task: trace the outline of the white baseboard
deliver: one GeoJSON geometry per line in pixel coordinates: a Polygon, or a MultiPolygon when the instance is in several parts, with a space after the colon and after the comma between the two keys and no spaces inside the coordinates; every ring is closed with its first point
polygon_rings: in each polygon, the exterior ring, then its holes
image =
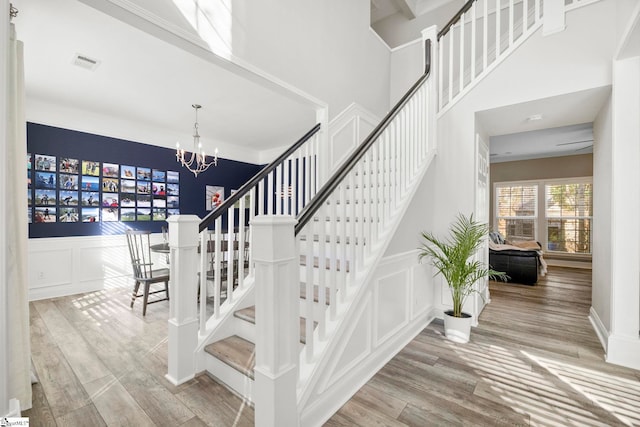
{"type": "Polygon", "coordinates": [[[17,418],[21,417],[21,414],[20,403],[18,399],[10,399],[9,404],[9,412],[1,418],[17,418]]]}
{"type": "Polygon", "coordinates": [[[600,318],[598,314],[592,306],[590,309],[589,319],[604,350],[607,352],[607,346],[609,335],[609,333],[600,318]]]}
{"type": "Polygon", "coordinates": [[[640,353],[640,336],[625,336],[613,334],[609,336],[607,348],[606,362],[638,370],[640,370],[640,359],[638,356],[640,353]]]}

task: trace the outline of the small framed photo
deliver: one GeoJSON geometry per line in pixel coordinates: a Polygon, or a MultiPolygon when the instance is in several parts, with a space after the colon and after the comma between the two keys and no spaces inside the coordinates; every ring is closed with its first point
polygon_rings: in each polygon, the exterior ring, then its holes
{"type": "Polygon", "coordinates": [[[32,158],[31,153],[27,153],[26,157],[27,169],[30,170],[32,169],[32,158]]]}
{"type": "Polygon", "coordinates": [[[30,188],[29,190],[28,188],[27,193],[28,206],[32,206],[33,202],[32,197],[32,192],[30,188]]]}
{"type": "Polygon", "coordinates": [[[79,201],[78,196],[78,191],[66,191],[61,190],[59,194],[59,198],[60,198],[59,202],[61,206],[77,206],[79,201]]]}
{"type": "Polygon", "coordinates": [[[166,208],[167,204],[167,202],[166,198],[157,196],[154,196],[153,199],[153,206],[154,208],[158,207],[159,208],[166,208]]]}
{"type": "Polygon", "coordinates": [[[82,174],[85,175],[95,176],[99,176],[100,172],[100,166],[99,162],[83,160],[82,163],[82,174]]]}
{"type": "Polygon", "coordinates": [[[136,205],[135,200],[135,196],[127,194],[121,194],[120,201],[120,206],[125,208],[130,207],[135,207],[136,205]]]}
{"type": "Polygon", "coordinates": [[[167,216],[166,209],[158,208],[153,207],[152,216],[153,221],[162,221],[166,220],[167,216]]]}
{"type": "Polygon", "coordinates": [[[78,208],[74,207],[73,208],[65,207],[61,207],[59,210],[59,214],[58,218],[59,222],[78,222],[79,220],[78,208]]]}
{"type": "Polygon", "coordinates": [[[153,195],[158,196],[165,196],[166,194],[166,184],[163,182],[153,182],[152,185],[152,191],[153,195]]]}
{"type": "Polygon", "coordinates": [[[135,166],[131,166],[123,165],[121,167],[121,173],[120,177],[126,179],[135,179],[136,175],[136,170],[135,166]]]}
{"type": "Polygon", "coordinates": [[[151,194],[151,182],[137,181],[137,194],[151,194]]]}
{"type": "Polygon", "coordinates": [[[117,164],[107,163],[103,163],[102,172],[103,177],[118,178],[119,178],[119,165],[117,164]]]}
{"type": "Polygon", "coordinates": [[[167,199],[166,203],[168,208],[172,208],[177,209],[179,208],[179,197],[177,196],[168,196],[167,199]]]}
{"type": "Polygon", "coordinates": [[[137,211],[136,220],[139,221],[151,221],[152,217],[152,213],[151,208],[138,208],[137,211]]]}
{"type": "Polygon", "coordinates": [[[175,196],[179,195],[179,184],[175,184],[168,183],[167,186],[167,190],[166,194],[169,195],[175,195],[175,196]]]}
{"type": "Polygon", "coordinates": [[[78,190],[78,176],[76,175],[60,174],[59,179],[59,188],[62,190],[78,190]]]}
{"type": "Polygon", "coordinates": [[[121,179],[120,184],[120,188],[122,193],[136,193],[136,181],[134,180],[125,179],[121,179]]]}
{"type": "Polygon", "coordinates": [[[166,172],[162,170],[153,169],[152,174],[152,179],[153,181],[164,182],[166,179],[166,172]]]}
{"type": "Polygon", "coordinates": [[[83,175],[82,178],[82,190],[87,191],[99,191],[100,188],[99,183],[99,178],[95,176],[91,176],[83,175]]]}
{"type": "Polygon", "coordinates": [[[179,181],[179,172],[173,171],[167,171],[167,182],[172,183],[178,183],[179,181]]]}
{"type": "Polygon", "coordinates": [[[119,207],[119,194],[115,193],[111,194],[112,193],[103,193],[102,200],[102,207],[108,207],[115,208],[119,207]]]}
{"type": "Polygon", "coordinates": [[[82,206],[86,206],[88,207],[95,206],[99,206],[99,201],[100,197],[99,192],[89,192],[83,191],[81,197],[81,202],[82,206]]]}
{"type": "Polygon", "coordinates": [[[56,183],[57,181],[55,172],[51,173],[52,172],[36,172],[36,183],[35,188],[54,189],[56,188],[56,183]]]}
{"type": "Polygon", "coordinates": [[[41,171],[45,171],[56,172],[56,157],[54,156],[45,155],[39,154],[35,154],[35,169],[41,171]]]}
{"type": "Polygon", "coordinates": [[[102,208],[102,221],[105,222],[114,222],[118,221],[118,208],[102,208]]]}
{"type": "Polygon", "coordinates": [[[87,208],[83,207],[81,212],[82,222],[88,222],[90,223],[95,222],[99,222],[99,208],[87,208]]]}
{"type": "Polygon", "coordinates": [[[180,210],[178,209],[168,209],[167,213],[169,217],[170,216],[174,215],[178,215],[180,214],[180,210]]]}
{"type": "Polygon", "coordinates": [[[136,209],[134,208],[121,208],[120,213],[120,220],[123,222],[131,222],[136,221],[136,209]]]}
{"type": "Polygon", "coordinates": [[[138,195],[137,198],[137,206],[140,207],[151,207],[151,196],[149,195],[138,195]]]}
{"type": "Polygon", "coordinates": [[[137,170],[137,180],[140,181],[151,181],[151,170],[150,168],[146,168],[138,167],[137,170]]]}
{"type": "Polygon", "coordinates": [[[57,201],[56,196],[56,190],[49,190],[37,189],[35,192],[35,199],[36,205],[51,206],[55,206],[57,201]]]}
{"type": "Polygon", "coordinates": [[[35,207],[34,223],[47,223],[56,222],[56,208],[46,207],[35,207]]]}
{"type": "Polygon", "coordinates": [[[74,174],[78,174],[79,170],[79,163],[78,159],[74,159],[62,157],[59,163],[59,171],[65,173],[74,174]]]}
{"type": "Polygon", "coordinates": [[[206,210],[210,211],[216,209],[221,205],[224,200],[224,187],[220,186],[210,186],[206,185],[206,195],[205,193],[206,200],[206,210]]]}
{"type": "Polygon", "coordinates": [[[116,178],[103,178],[102,183],[102,191],[105,192],[118,192],[119,186],[119,180],[116,178]]]}

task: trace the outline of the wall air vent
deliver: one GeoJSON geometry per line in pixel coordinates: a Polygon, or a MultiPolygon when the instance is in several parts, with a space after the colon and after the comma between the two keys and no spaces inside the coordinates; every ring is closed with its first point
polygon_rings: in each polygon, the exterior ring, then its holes
{"type": "Polygon", "coordinates": [[[72,63],[77,66],[86,69],[93,71],[99,66],[101,61],[89,57],[89,56],[81,54],[75,54],[72,63]]]}

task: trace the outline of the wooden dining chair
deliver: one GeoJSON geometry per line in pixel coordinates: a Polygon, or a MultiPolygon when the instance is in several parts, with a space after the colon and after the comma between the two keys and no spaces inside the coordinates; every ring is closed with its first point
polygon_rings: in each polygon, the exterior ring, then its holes
{"type": "Polygon", "coordinates": [[[170,270],[167,268],[153,269],[153,264],[151,256],[150,241],[150,231],[127,230],[126,235],[135,283],[132,295],[131,308],[138,297],[143,297],[143,316],[146,315],[147,305],[158,302],[169,300],[169,288],[170,270]],[[165,292],[165,298],[148,301],[149,295],[165,292]],[[150,291],[151,284],[164,282],[164,289],[150,291]],[[141,284],[143,289],[142,293],[138,293],[141,284]]]}

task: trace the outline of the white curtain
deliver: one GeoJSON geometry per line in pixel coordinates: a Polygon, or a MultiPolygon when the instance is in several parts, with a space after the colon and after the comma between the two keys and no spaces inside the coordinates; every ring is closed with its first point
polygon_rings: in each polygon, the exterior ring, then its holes
{"type": "Polygon", "coordinates": [[[7,308],[8,380],[8,396],[19,401],[21,411],[32,407],[29,316],[27,273],[27,244],[28,240],[27,215],[26,140],[26,123],[24,109],[23,43],[16,39],[15,27],[12,23],[8,63],[9,67],[7,96],[8,106],[7,124],[8,128],[6,171],[6,195],[4,203],[6,218],[6,253],[7,308]]]}

